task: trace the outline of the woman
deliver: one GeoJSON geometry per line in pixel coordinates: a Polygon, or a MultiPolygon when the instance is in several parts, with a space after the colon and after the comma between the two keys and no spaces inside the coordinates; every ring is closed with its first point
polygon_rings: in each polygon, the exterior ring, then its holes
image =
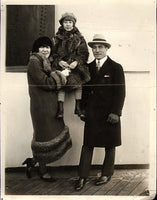
{"type": "MultiPolygon", "coordinates": [[[[68,69],[70,73],[67,77],[67,81],[66,88],[64,89],[71,89],[74,91],[76,103],[75,104],[75,113],[79,116],[83,115],[82,114],[80,107],[80,101],[82,97],[82,84],[84,84],[90,80],[90,77],[87,65],[88,55],[89,55],[87,46],[86,42],[84,38],[77,27],[75,26],[76,22],[76,18],[73,13],[64,13],[59,21],[61,26],[59,27],[54,39],[55,39],[55,55],[54,53],[55,59],[56,69],[62,70],[67,69],[68,69]]],[[[60,90],[58,94],[58,107],[57,118],[63,118],[63,107],[65,92],[65,90],[61,90],[60,90]]]]}
{"type": "Polygon", "coordinates": [[[28,65],[28,70],[27,74],[29,87],[30,103],[30,109],[34,131],[34,134],[31,146],[33,154],[33,158],[29,158],[25,160],[23,164],[27,164],[27,176],[31,178],[30,170],[38,161],[39,167],[40,176],[43,180],[48,181],[55,181],[47,171],[46,164],[54,161],[62,157],[72,145],[69,133],[68,127],[64,123],[63,119],[56,119],[57,105],[57,96],[56,91],[64,85],[66,84],[66,78],[63,72],[57,71],[51,71],[51,67],[49,59],[51,55],[52,51],[52,44],[51,40],[47,37],[40,37],[34,42],[32,50],[32,54],[30,57],[28,65]]]}

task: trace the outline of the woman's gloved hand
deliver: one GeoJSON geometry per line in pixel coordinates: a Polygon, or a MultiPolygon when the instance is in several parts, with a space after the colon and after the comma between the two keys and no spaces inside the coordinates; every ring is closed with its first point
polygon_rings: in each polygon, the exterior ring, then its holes
{"type": "Polygon", "coordinates": [[[69,77],[70,70],[68,69],[64,69],[66,70],[61,71],[62,74],[67,77],[68,75],[69,77]]]}
{"type": "Polygon", "coordinates": [[[69,68],[69,64],[68,63],[64,61],[60,61],[59,63],[59,67],[60,66],[64,69],[69,68]]]}
{"type": "Polygon", "coordinates": [[[73,62],[69,65],[70,69],[75,69],[78,64],[78,63],[79,62],[75,61],[73,62]]]}

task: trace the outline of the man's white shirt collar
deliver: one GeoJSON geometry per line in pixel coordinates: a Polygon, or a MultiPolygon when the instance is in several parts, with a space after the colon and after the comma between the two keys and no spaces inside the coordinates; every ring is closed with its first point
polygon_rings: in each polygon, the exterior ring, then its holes
{"type": "MultiPolygon", "coordinates": [[[[108,56],[105,56],[105,57],[99,60],[100,61],[100,65],[102,68],[102,66],[106,60],[107,60],[108,56]]],[[[98,64],[98,60],[97,58],[96,60],[96,64],[98,64]]]]}

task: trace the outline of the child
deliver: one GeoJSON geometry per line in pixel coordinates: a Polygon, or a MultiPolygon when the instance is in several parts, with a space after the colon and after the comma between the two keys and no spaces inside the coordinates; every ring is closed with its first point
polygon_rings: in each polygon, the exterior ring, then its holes
{"type": "Polygon", "coordinates": [[[88,69],[86,62],[87,62],[89,53],[88,52],[88,48],[86,42],[84,38],[81,34],[78,29],[75,25],[76,21],[76,17],[71,13],[64,13],[59,21],[61,25],[58,30],[54,38],[55,46],[54,60],[55,60],[54,64],[55,68],[62,71],[63,69],[67,69],[69,76],[67,76],[67,81],[66,86],[64,90],[63,89],[58,92],[58,107],[57,118],[63,118],[63,106],[65,94],[65,89],[72,90],[74,90],[76,103],[75,104],[75,113],[79,116],[81,116],[80,102],[82,95],[82,84],[84,84],[90,80],[90,77],[88,69]]]}

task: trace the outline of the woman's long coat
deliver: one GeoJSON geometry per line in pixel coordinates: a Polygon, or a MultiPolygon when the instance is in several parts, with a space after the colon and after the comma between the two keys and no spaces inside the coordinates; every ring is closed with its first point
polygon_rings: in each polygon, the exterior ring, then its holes
{"type": "Polygon", "coordinates": [[[121,131],[120,120],[118,123],[114,124],[107,122],[108,115],[111,113],[117,114],[117,115],[121,116],[122,109],[124,101],[125,95],[125,84],[124,73],[121,65],[115,62],[108,57],[106,61],[98,72],[96,68],[96,60],[89,64],[89,69],[91,77],[91,81],[86,85],[84,86],[83,93],[83,97],[82,104],[86,112],[86,117],[84,133],[84,145],[88,146],[99,147],[110,147],[117,146],[121,145],[121,131]]]}
{"type": "Polygon", "coordinates": [[[63,70],[59,66],[59,61],[63,60],[70,64],[74,61],[75,61],[79,62],[75,69],[71,69],[71,73],[70,74],[67,78],[67,84],[66,84],[70,89],[74,89],[79,87],[83,84],[89,81],[90,79],[89,73],[87,65],[88,56],[89,56],[88,50],[86,42],[84,38],[76,27],[74,27],[72,31],[65,31],[65,29],[61,26],[56,34],[55,39],[55,47],[54,58],[55,62],[54,67],[57,69],[63,70]]]}
{"type": "Polygon", "coordinates": [[[68,128],[64,123],[63,119],[56,119],[57,105],[57,97],[56,90],[57,86],[56,83],[59,83],[60,77],[54,71],[51,77],[44,71],[43,60],[38,54],[33,54],[30,58],[28,65],[28,69],[27,74],[29,87],[30,103],[30,109],[32,120],[34,131],[34,136],[32,142],[32,149],[34,158],[38,161],[43,161],[41,162],[49,163],[58,159],[70,148],[72,144],[71,141],[68,128]]]}

